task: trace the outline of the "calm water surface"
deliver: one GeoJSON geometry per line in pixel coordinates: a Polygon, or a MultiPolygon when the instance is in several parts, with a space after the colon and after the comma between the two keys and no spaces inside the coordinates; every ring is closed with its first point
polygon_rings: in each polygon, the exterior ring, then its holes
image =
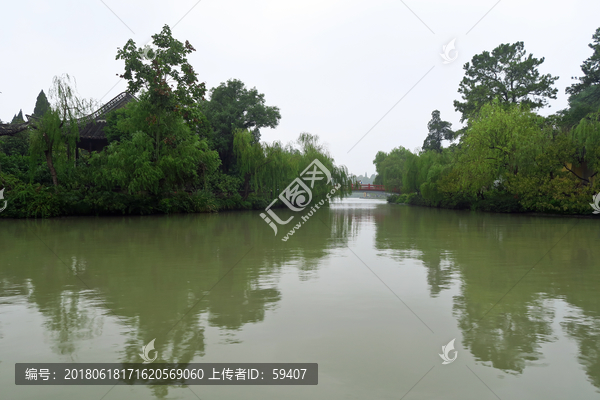
{"type": "Polygon", "coordinates": [[[110,218],[70,218],[40,221],[0,220],[0,399],[341,399],[600,399],[600,220],[488,214],[393,205],[378,200],[348,199],[328,209],[321,209],[286,242],[281,241],[255,211],[216,214],[110,218]],[[154,338],[160,362],[318,362],[320,383],[316,386],[114,386],[14,386],[14,364],[20,362],[140,362],[140,348],[154,338]],[[442,366],[441,347],[456,337],[457,360],[442,366]]]}

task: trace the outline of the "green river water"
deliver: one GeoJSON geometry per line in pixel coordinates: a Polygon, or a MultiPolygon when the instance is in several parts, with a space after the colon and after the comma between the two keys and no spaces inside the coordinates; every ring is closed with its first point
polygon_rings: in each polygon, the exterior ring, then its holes
{"type": "Polygon", "coordinates": [[[381,200],[352,198],[318,210],[286,243],[253,211],[212,214],[36,220],[0,220],[0,399],[312,399],[600,399],[600,219],[493,214],[390,205],[381,200]],[[319,363],[319,383],[312,386],[37,386],[15,385],[15,362],[139,363],[142,346],[154,339],[159,362],[208,363],[319,363]],[[446,365],[438,354],[454,338],[457,360],[446,365]]]}

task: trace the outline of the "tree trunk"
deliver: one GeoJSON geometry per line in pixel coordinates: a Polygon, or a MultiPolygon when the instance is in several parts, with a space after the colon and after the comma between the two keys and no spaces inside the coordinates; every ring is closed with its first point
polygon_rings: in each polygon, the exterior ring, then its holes
{"type": "Polygon", "coordinates": [[[57,176],[56,171],[53,165],[52,159],[52,155],[50,151],[46,151],[43,153],[45,153],[47,164],[50,170],[51,175],[54,186],[58,186],[57,176]]]}
{"type": "Polygon", "coordinates": [[[243,200],[245,201],[247,198],[249,194],[250,188],[250,181],[251,175],[250,173],[246,173],[245,177],[244,186],[244,193],[243,200]]]}
{"type": "Polygon", "coordinates": [[[56,171],[53,165],[52,156],[52,143],[50,139],[46,133],[44,132],[42,136],[46,143],[46,146],[47,150],[44,150],[48,167],[49,167],[53,182],[54,186],[58,186],[57,176],[56,171]]]}

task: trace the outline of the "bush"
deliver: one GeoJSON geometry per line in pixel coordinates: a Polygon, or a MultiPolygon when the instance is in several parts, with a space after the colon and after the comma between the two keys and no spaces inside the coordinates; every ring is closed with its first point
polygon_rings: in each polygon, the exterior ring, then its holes
{"type": "Polygon", "coordinates": [[[520,203],[517,196],[506,192],[490,191],[485,194],[485,198],[476,202],[472,205],[471,209],[476,210],[493,212],[506,213],[524,212],[525,210],[520,203]]]}
{"type": "Polygon", "coordinates": [[[14,175],[17,179],[22,180],[27,180],[29,172],[30,166],[30,162],[28,156],[18,155],[8,155],[0,151],[0,175],[1,173],[14,175]]]}
{"type": "Polygon", "coordinates": [[[411,194],[392,194],[394,195],[390,195],[387,199],[387,202],[395,204],[404,204],[408,203],[408,199],[411,194]]]}
{"type": "Polygon", "coordinates": [[[418,193],[411,193],[407,195],[406,202],[407,204],[421,206],[431,206],[430,202],[428,200],[424,199],[422,195],[418,193]]]}
{"type": "Polygon", "coordinates": [[[398,198],[399,200],[400,195],[396,194],[391,194],[393,195],[388,196],[386,200],[389,203],[398,203],[398,198]]]}
{"type": "Polygon", "coordinates": [[[60,190],[53,187],[44,186],[40,184],[32,184],[26,183],[10,175],[0,175],[0,181],[4,186],[4,198],[8,207],[0,214],[0,217],[11,218],[44,217],[42,218],[60,216],[64,207],[60,190]]]}
{"type": "Polygon", "coordinates": [[[172,213],[187,213],[210,212],[217,212],[218,205],[212,193],[201,191],[193,193],[181,192],[176,192],[160,200],[158,207],[160,211],[167,214],[172,213]]]}

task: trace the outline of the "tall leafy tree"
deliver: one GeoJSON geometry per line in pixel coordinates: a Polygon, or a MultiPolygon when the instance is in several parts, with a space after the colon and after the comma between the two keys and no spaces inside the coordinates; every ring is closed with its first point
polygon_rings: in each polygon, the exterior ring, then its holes
{"type": "Polygon", "coordinates": [[[197,74],[187,59],[188,55],[196,50],[186,39],[185,43],[173,38],[169,25],[165,25],[161,32],[152,36],[155,50],[151,50],[151,60],[145,60],[143,48],[138,48],[131,38],[123,48],[118,49],[116,59],[125,61],[125,72],[119,76],[128,81],[128,91],[134,95],[142,91],[147,92],[146,115],[147,124],[145,132],[152,135],[154,140],[154,149],[153,162],[159,163],[160,149],[165,138],[169,136],[169,124],[177,124],[176,118],[182,118],[195,131],[201,118],[197,103],[203,100],[206,92],[205,83],[199,82],[197,74]]]}
{"type": "Polygon", "coordinates": [[[208,149],[207,141],[199,137],[200,126],[204,121],[199,104],[206,91],[204,83],[199,82],[197,74],[186,58],[195,50],[188,41],[184,43],[172,37],[170,28],[166,24],[161,32],[152,36],[155,49],[151,51],[150,60],[145,57],[142,49],[137,47],[131,38],[122,49],[118,49],[116,58],[125,61],[125,72],[120,76],[128,81],[128,89],[132,94],[140,93],[140,101],[130,105],[121,112],[113,113],[109,122],[109,134],[111,143],[102,154],[94,154],[91,161],[99,169],[98,180],[108,189],[120,188],[131,193],[145,191],[156,193],[180,189],[197,189],[203,178],[212,173],[220,165],[217,152],[208,149]]]}
{"type": "Polygon", "coordinates": [[[203,109],[214,130],[213,146],[218,151],[222,161],[224,172],[230,172],[233,168],[235,163],[234,150],[234,132],[239,129],[252,132],[254,142],[258,142],[260,138],[260,129],[265,127],[276,128],[281,118],[279,107],[265,105],[265,95],[258,92],[256,88],[247,89],[244,83],[236,79],[232,79],[210,90],[210,101],[203,103],[203,109]]]}
{"type": "Polygon", "coordinates": [[[512,103],[526,104],[532,110],[546,106],[548,99],[555,99],[558,89],[551,87],[558,78],[547,74],[541,75],[537,68],[544,62],[544,58],[534,58],[532,54],[527,55],[522,41],[511,44],[501,44],[491,52],[485,51],[472,57],[472,60],[464,65],[465,75],[459,86],[458,92],[461,93],[463,101],[454,101],[455,109],[462,114],[461,123],[478,113],[483,105],[491,103],[493,99],[498,98],[501,104],[512,103]]]}
{"type": "Polygon", "coordinates": [[[454,138],[454,133],[451,129],[452,124],[446,121],[442,121],[440,117],[440,113],[437,109],[432,112],[432,117],[427,126],[429,133],[422,146],[422,150],[427,151],[429,150],[441,153],[442,149],[441,143],[443,139],[452,141],[454,138]]]}
{"type": "Polygon", "coordinates": [[[391,150],[390,153],[378,152],[373,162],[376,168],[377,176],[374,183],[385,185],[388,190],[401,189],[404,185],[405,178],[404,174],[407,161],[412,155],[412,153],[404,147],[400,146],[391,150]]]}
{"type": "Polygon", "coordinates": [[[143,93],[138,102],[132,103],[127,107],[128,113],[127,118],[117,123],[116,128],[124,130],[124,134],[109,144],[103,152],[93,154],[90,162],[95,168],[98,183],[108,190],[120,189],[132,193],[147,191],[156,194],[173,191],[185,190],[194,191],[201,188],[207,177],[217,169],[220,163],[217,152],[209,150],[207,140],[202,140],[192,130],[183,118],[172,114],[164,114],[161,119],[168,131],[161,143],[157,154],[153,135],[149,130],[147,117],[153,115],[148,93],[143,93]]]}

